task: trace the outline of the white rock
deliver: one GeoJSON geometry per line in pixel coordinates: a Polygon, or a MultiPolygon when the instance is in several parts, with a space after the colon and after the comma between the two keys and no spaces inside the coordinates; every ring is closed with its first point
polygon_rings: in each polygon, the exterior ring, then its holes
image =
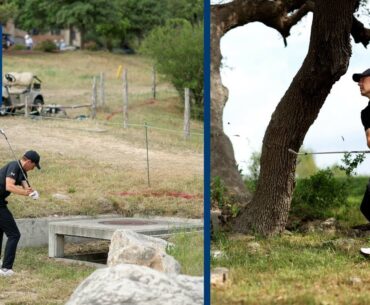
{"type": "Polygon", "coordinates": [[[180,273],[181,267],[179,263],[171,256],[166,253],[166,248],[172,245],[171,244],[161,239],[148,236],[129,230],[116,230],[112,237],[108,255],[107,265],[110,267],[123,263],[128,264],[132,264],[146,266],[165,273],[180,273]]]}
{"type": "Polygon", "coordinates": [[[203,286],[204,282],[203,277],[196,277],[172,274],[167,274],[142,266],[123,264],[115,266],[97,270],[81,283],[72,295],[66,305],[171,305],[203,305],[204,301],[203,292],[203,286]]]}

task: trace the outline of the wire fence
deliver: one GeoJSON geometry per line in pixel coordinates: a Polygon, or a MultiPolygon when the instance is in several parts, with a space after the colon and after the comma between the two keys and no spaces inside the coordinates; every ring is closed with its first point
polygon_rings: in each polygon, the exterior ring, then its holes
{"type": "MultiPolygon", "coordinates": [[[[191,107],[191,93],[189,89],[184,89],[184,114],[183,129],[179,128],[179,118],[171,118],[167,121],[176,121],[176,127],[170,128],[153,124],[147,121],[143,123],[136,123],[129,119],[129,113],[140,112],[143,108],[134,109],[138,104],[130,104],[130,99],[135,99],[129,93],[130,87],[128,69],[121,69],[117,73],[117,77],[121,77],[121,92],[114,91],[117,97],[121,94],[122,110],[116,113],[121,115],[113,121],[99,119],[110,106],[111,96],[107,97],[107,93],[113,94],[113,92],[106,89],[107,81],[104,71],[92,78],[91,95],[90,100],[85,100],[80,104],[71,105],[51,104],[41,104],[31,100],[31,96],[26,93],[17,100],[17,104],[9,103],[1,108],[3,114],[16,117],[23,117],[27,119],[53,122],[51,128],[56,128],[56,122],[66,122],[75,124],[61,124],[60,128],[67,130],[76,130],[89,132],[104,133],[106,128],[110,128],[111,133],[120,132],[127,140],[139,145],[144,149],[136,156],[130,156],[130,163],[145,174],[148,187],[152,186],[152,176],[156,175],[156,171],[163,169],[163,161],[155,160],[152,153],[157,149],[172,150],[173,148],[197,151],[202,151],[203,139],[203,130],[192,128],[190,119],[191,107]],[[77,115],[74,119],[68,116],[67,111],[75,111],[83,108],[87,109],[88,115],[77,115]]],[[[203,175],[201,168],[204,164],[189,164],[185,157],[183,160],[172,158],[167,166],[178,166],[190,170],[195,166],[194,175],[203,175]]],[[[147,93],[154,100],[158,98],[158,88],[156,71],[154,66],[152,70],[152,83],[147,93]]],[[[153,110],[144,109],[147,113],[153,110]]],[[[105,152],[98,150],[97,154],[105,152]]],[[[112,117],[115,113],[110,113],[112,117]]],[[[38,128],[34,124],[33,128],[38,128]]]]}

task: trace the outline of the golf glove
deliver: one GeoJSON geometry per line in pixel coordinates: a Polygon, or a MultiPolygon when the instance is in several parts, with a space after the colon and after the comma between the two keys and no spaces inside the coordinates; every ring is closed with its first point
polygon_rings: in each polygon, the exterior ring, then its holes
{"type": "Polygon", "coordinates": [[[28,195],[30,196],[30,197],[35,200],[39,199],[39,194],[36,190],[34,191],[28,195]]]}

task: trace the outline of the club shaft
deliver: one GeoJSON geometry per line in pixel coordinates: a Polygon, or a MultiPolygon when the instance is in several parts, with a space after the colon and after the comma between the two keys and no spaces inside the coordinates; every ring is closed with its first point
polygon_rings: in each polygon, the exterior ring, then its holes
{"type": "Polygon", "coordinates": [[[324,154],[338,154],[351,153],[349,154],[358,153],[370,153],[370,150],[366,150],[352,151],[336,151],[318,152],[306,152],[300,153],[295,151],[291,149],[288,149],[289,152],[298,155],[307,155],[324,154]]]}
{"type": "Polygon", "coordinates": [[[0,133],[4,136],[4,137],[11,151],[14,158],[17,162],[19,167],[26,182],[29,188],[30,187],[31,189],[31,186],[25,173],[23,169],[21,164],[16,156],[14,151],[11,146],[5,133],[2,129],[0,133]]]}

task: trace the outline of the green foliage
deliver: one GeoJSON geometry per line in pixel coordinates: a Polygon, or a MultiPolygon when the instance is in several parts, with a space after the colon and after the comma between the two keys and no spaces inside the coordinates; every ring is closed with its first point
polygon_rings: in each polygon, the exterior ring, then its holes
{"type": "Polygon", "coordinates": [[[349,193],[348,182],[347,180],[339,179],[341,180],[335,178],[331,170],[328,168],[323,170],[319,170],[316,174],[308,178],[300,179],[298,180],[297,185],[294,191],[291,207],[291,214],[303,218],[321,219],[333,216],[333,209],[346,204],[349,193]]]}
{"type": "Polygon", "coordinates": [[[345,153],[343,158],[341,161],[345,164],[338,167],[344,171],[348,177],[355,173],[354,170],[364,161],[365,157],[365,153],[355,154],[353,158],[352,159],[352,154],[348,153],[345,153]]]}
{"type": "MultiPolygon", "coordinates": [[[[300,178],[306,178],[314,174],[318,169],[313,156],[312,154],[309,154],[305,155],[299,155],[297,159],[296,176],[300,178]]],[[[300,152],[308,152],[310,151],[304,149],[302,150],[301,148],[300,152]]]]}
{"type": "Polygon", "coordinates": [[[192,91],[195,105],[199,112],[195,116],[201,120],[203,117],[203,31],[203,25],[193,25],[189,22],[184,20],[171,20],[164,26],[154,29],[147,37],[143,43],[141,50],[143,53],[153,58],[159,72],[165,75],[177,90],[180,96],[184,96],[184,88],[188,88],[192,91]]]}
{"type": "Polygon", "coordinates": [[[157,26],[162,26],[165,22],[166,18],[168,18],[167,14],[168,10],[166,8],[166,1],[146,0],[118,0],[122,9],[123,18],[127,19],[128,25],[127,30],[130,40],[137,38],[140,42],[145,35],[146,35],[157,26]]]}
{"type": "Polygon", "coordinates": [[[170,18],[174,18],[183,19],[187,20],[193,24],[203,21],[203,0],[177,0],[175,1],[171,0],[167,0],[167,5],[169,16],[170,18]]]}
{"type": "Polygon", "coordinates": [[[225,198],[226,194],[226,188],[222,180],[219,176],[217,176],[212,179],[211,186],[211,198],[212,206],[215,206],[221,209],[225,206],[226,202],[225,198]]]}
{"type": "Polygon", "coordinates": [[[16,15],[18,11],[17,5],[15,3],[7,2],[2,1],[0,5],[0,23],[5,25],[8,20],[16,15]]]}
{"type": "Polygon", "coordinates": [[[35,29],[41,32],[61,28],[76,27],[81,31],[83,42],[86,36],[88,40],[94,40],[111,51],[113,47],[120,47],[126,45],[139,45],[143,38],[156,27],[165,25],[166,20],[174,18],[179,18],[187,20],[193,24],[201,22],[203,15],[203,0],[165,0],[161,1],[151,0],[114,0],[110,1],[100,0],[82,0],[78,1],[62,0],[55,1],[43,0],[12,0],[10,5],[6,4],[0,6],[0,18],[6,19],[17,15],[16,22],[21,28],[30,31],[35,29]]]}
{"type": "Polygon", "coordinates": [[[117,1],[93,0],[72,1],[68,0],[51,1],[45,0],[15,0],[19,8],[19,13],[16,21],[23,29],[28,30],[37,29],[40,31],[46,31],[52,28],[62,28],[75,27],[79,29],[83,41],[87,31],[96,32],[96,26],[109,23],[115,26],[121,22],[120,8],[117,1]]]}
{"type": "Polygon", "coordinates": [[[57,47],[53,41],[49,40],[45,40],[37,44],[34,49],[39,51],[48,52],[53,52],[57,50],[57,47]]]}
{"type": "Polygon", "coordinates": [[[24,45],[17,44],[13,46],[12,49],[13,50],[25,50],[28,48],[24,45]]]}
{"type": "Polygon", "coordinates": [[[169,240],[175,246],[166,248],[167,253],[172,256],[180,263],[181,267],[181,272],[188,275],[199,276],[203,275],[204,247],[204,242],[203,235],[199,232],[180,232],[172,235],[169,240]]]}
{"type": "Polygon", "coordinates": [[[250,159],[248,167],[249,174],[245,177],[245,184],[248,189],[252,192],[255,192],[258,179],[260,171],[260,164],[261,152],[253,152],[250,159]]]}

